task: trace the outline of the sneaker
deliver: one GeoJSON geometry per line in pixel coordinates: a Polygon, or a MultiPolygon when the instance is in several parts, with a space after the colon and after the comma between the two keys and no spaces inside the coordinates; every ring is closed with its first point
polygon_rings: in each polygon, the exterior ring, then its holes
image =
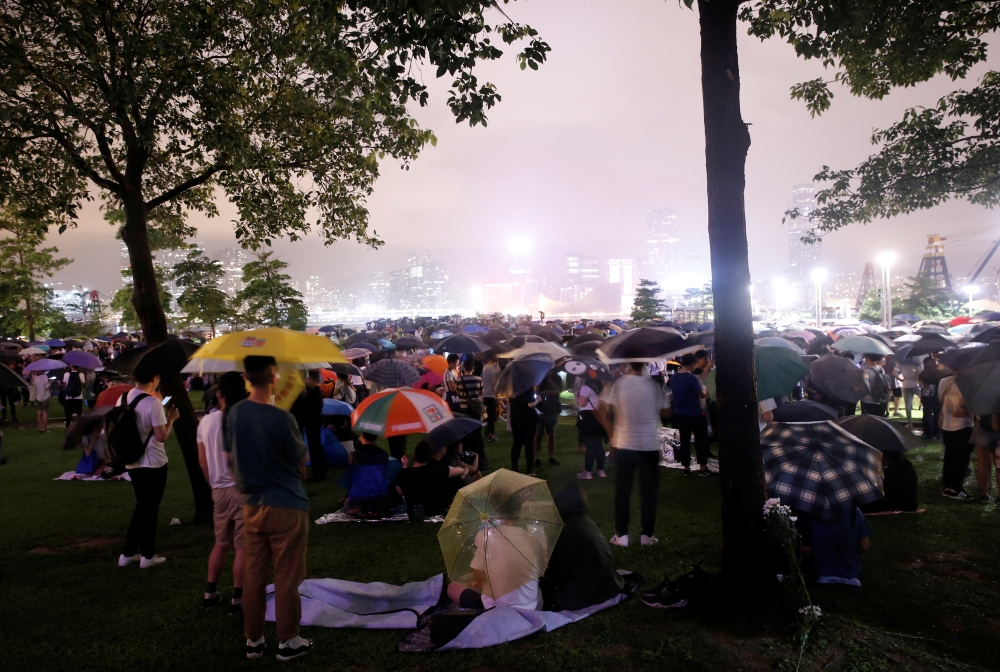
{"type": "Polygon", "coordinates": [[[548,461],[549,465],[559,466],[560,462],[556,459],[554,457],[550,457],[548,461]]]}
{"type": "Polygon", "coordinates": [[[971,496],[963,490],[957,491],[953,489],[948,488],[943,491],[943,496],[949,498],[959,500],[966,500],[971,499],[971,496]]]}
{"type": "Polygon", "coordinates": [[[617,535],[613,536],[610,541],[610,544],[621,547],[628,547],[628,535],[620,535],[622,536],[617,535]]]}
{"type": "Polygon", "coordinates": [[[498,437],[494,436],[492,436],[485,439],[486,441],[491,443],[498,442],[498,437]]]}
{"type": "Polygon", "coordinates": [[[528,476],[533,477],[537,477],[537,473],[536,472],[533,468],[529,468],[529,469],[526,474],[528,476]]]}
{"type": "Polygon", "coordinates": [[[133,556],[126,556],[123,554],[121,554],[118,561],[118,567],[124,567],[135,562],[140,561],[141,555],[137,554],[133,556]]]}
{"type": "Polygon", "coordinates": [[[717,475],[706,468],[703,469],[700,469],[696,472],[698,476],[703,477],[712,477],[717,475]]]}
{"type": "Polygon", "coordinates": [[[203,609],[207,610],[213,608],[219,604],[221,600],[221,595],[217,590],[211,595],[213,596],[207,598],[203,596],[202,605],[203,609]]]}
{"type": "Polygon", "coordinates": [[[242,615],[243,611],[242,602],[231,603],[229,607],[228,614],[229,616],[242,615]]]}
{"type": "Polygon", "coordinates": [[[990,495],[986,494],[981,494],[978,498],[978,502],[981,504],[987,504],[991,503],[992,499],[990,495]]]}
{"type": "Polygon", "coordinates": [[[687,476],[691,476],[692,474],[690,467],[684,467],[682,473],[682,475],[687,476]]]}
{"type": "Polygon", "coordinates": [[[246,654],[248,659],[258,659],[263,656],[265,648],[265,639],[263,636],[255,642],[249,639],[246,640],[246,654]]]}
{"type": "Polygon", "coordinates": [[[536,459],[534,463],[534,466],[537,467],[541,467],[542,465],[542,463],[540,459],[536,459]]]}
{"type": "Polygon", "coordinates": [[[658,539],[654,536],[641,535],[640,541],[642,546],[649,546],[654,545],[658,543],[658,539]]]}
{"type": "Polygon", "coordinates": [[[151,558],[147,558],[143,557],[140,560],[140,568],[145,569],[153,567],[162,564],[166,562],[166,558],[161,556],[155,555],[151,558]]]}
{"type": "Polygon", "coordinates": [[[584,480],[590,480],[593,478],[590,472],[589,472],[585,470],[583,471],[582,471],[577,474],[577,478],[584,480]]]}
{"type": "Polygon", "coordinates": [[[607,475],[605,471],[603,470],[598,470],[597,473],[598,477],[602,478],[606,478],[607,475]]]}
{"type": "Polygon", "coordinates": [[[679,608],[687,605],[689,601],[678,597],[668,592],[661,592],[657,594],[648,596],[645,595],[641,598],[643,603],[654,608],[679,608]]]}
{"type": "Polygon", "coordinates": [[[311,651],[314,645],[313,641],[297,636],[294,638],[283,642],[279,642],[278,653],[276,657],[278,661],[290,661],[302,657],[311,651]]]}

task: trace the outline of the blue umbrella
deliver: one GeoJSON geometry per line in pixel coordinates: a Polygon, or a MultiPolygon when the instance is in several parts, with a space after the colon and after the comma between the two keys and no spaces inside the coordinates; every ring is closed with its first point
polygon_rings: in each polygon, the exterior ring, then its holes
{"type": "Polygon", "coordinates": [[[354,409],[351,405],[343,401],[332,399],[323,399],[322,415],[339,416],[349,416],[353,413],[354,409]]]}
{"type": "Polygon", "coordinates": [[[505,397],[512,398],[540,384],[554,365],[552,358],[548,355],[543,353],[535,353],[526,355],[514,360],[503,369],[498,376],[495,383],[495,392],[497,397],[505,397]]]}
{"type": "Polygon", "coordinates": [[[392,341],[385,339],[379,339],[379,343],[383,348],[390,349],[396,349],[396,345],[392,341]]]}
{"type": "Polygon", "coordinates": [[[481,326],[477,324],[469,324],[462,328],[463,333],[481,333],[491,331],[487,328],[481,326]]]}
{"type": "Polygon", "coordinates": [[[66,343],[60,339],[50,339],[45,341],[45,345],[53,347],[65,347],[66,343]]]}
{"type": "Polygon", "coordinates": [[[439,330],[431,333],[431,338],[437,340],[443,339],[453,335],[453,333],[449,331],[445,330],[439,330]]]}
{"type": "Polygon", "coordinates": [[[893,320],[900,320],[908,322],[916,322],[922,319],[917,316],[910,314],[901,314],[893,316],[893,320]]]}
{"type": "Polygon", "coordinates": [[[48,371],[54,369],[66,368],[67,364],[62,361],[44,358],[30,364],[24,368],[24,373],[31,373],[37,371],[48,371]]]}
{"type": "Polygon", "coordinates": [[[68,364],[84,369],[95,370],[103,365],[101,360],[95,355],[79,350],[74,350],[64,355],[62,361],[68,364]]]}

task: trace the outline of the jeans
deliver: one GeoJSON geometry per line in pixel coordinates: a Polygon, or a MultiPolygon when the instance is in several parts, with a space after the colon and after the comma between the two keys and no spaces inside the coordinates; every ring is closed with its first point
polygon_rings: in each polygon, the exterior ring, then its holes
{"type": "Polygon", "coordinates": [[[398,460],[402,458],[406,454],[407,446],[407,435],[394,436],[387,439],[390,455],[398,460]]]}
{"type": "Polygon", "coordinates": [[[922,396],[921,400],[923,407],[923,437],[926,439],[936,439],[939,433],[938,420],[938,414],[941,409],[941,403],[937,396],[922,396]]]}
{"type": "Polygon", "coordinates": [[[959,430],[951,431],[941,430],[944,447],[942,484],[944,488],[958,491],[962,490],[973,446],[970,442],[972,431],[971,426],[959,430]]]}
{"type": "Polygon", "coordinates": [[[862,414],[873,415],[879,417],[886,417],[888,408],[888,402],[880,403],[861,402],[862,414]]]}
{"type": "Polygon", "coordinates": [[[914,397],[919,397],[919,387],[903,387],[903,396],[907,420],[909,423],[912,419],[913,401],[914,397]]]}
{"type": "Polygon", "coordinates": [[[159,507],[164,494],[167,478],[167,465],[156,468],[137,468],[128,470],[136,501],[136,506],[127,531],[125,545],[123,554],[129,558],[140,552],[144,558],[152,558],[155,553],[155,540],[159,507]]]}
{"type": "Polygon", "coordinates": [[[704,467],[707,463],[709,449],[707,419],[705,415],[691,416],[674,414],[672,418],[673,428],[679,430],[679,448],[675,457],[684,467],[690,467],[691,453],[690,447],[692,432],[694,436],[696,452],[698,464],[704,467]]]}
{"type": "Polygon", "coordinates": [[[266,590],[269,566],[274,562],[275,616],[278,640],[286,641],[298,635],[301,618],[301,598],[297,587],[306,577],[306,554],[309,522],[306,510],[278,507],[245,505],[244,510],[244,633],[247,639],[256,641],[263,636],[266,602],[266,590]]]}
{"type": "Polygon", "coordinates": [[[495,425],[497,418],[497,398],[485,397],[483,399],[484,406],[486,413],[486,430],[487,436],[495,436],[495,425]]]}
{"type": "Polygon", "coordinates": [[[579,438],[580,443],[585,447],[585,471],[591,472],[596,460],[597,470],[603,470],[605,465],[605,457],[604,440],[602,436],[590,434],[581,434],[579,438]]]}
{"type": "Polygon", "coordinates": [[[322,478],[329,469],[324,450],[323,449],[321,439],[321,425],[310,421],[306,426],[306,437],[311,469],[314,478],[322,478]]]}
{"type": "Polygon", "coordinates": [[[615,454],[616,465],[615,516],[615,529],[618,536],[628,535],[630,519],[630,506],[633,483],[637,471],[638,473],[640,496],[641,535],[653,536],[656,513],[660,454],[658,450],[642,451],[618,449],[615,454]]]}
{"type": "Polygon", "coordinates": [[[82,416],[82,409],[83,399],[64,399],[65,419],[65,425],[67,428],[70,426],[73,415],[82,416]]]}

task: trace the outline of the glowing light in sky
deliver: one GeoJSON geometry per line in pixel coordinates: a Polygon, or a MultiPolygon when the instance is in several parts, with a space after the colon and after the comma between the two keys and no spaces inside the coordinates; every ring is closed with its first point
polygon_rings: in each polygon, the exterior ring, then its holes
{"type": "Polygon", "coordinates": [[[515,256],[526,256],[532,252],[532,242],[529,238],[521,236],[516,236],[508,239],[507,246],[510,253],[515,256]]]}

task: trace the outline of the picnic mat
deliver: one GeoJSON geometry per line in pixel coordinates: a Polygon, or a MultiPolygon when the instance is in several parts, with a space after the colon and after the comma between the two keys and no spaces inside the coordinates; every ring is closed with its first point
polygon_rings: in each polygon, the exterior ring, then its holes
{"type": "MultiPolygon", "coordinates": [[[[679,447],[679,431],[672,428],[661,427],[657,430],[660,442],[660,454],[659,467],[678,469],[683,469],[683,465],[675,459],[675,449],[679,447]]],[[[719,469],[718,459],[714,458],[709,458],[707,464],[709,471],[718,473],[719,469]]],[[[693,439],[691,444],[692,460],[692,464],[697,464],[693,439]]]]}
{"type": "Polygon", "coordinates": [[[128,472],[106,479],[103,478],[99,475],[79,474],[74,471],[70,471],[62,474],[52,480],[75,481],[87,481],[91,482],[114,481],[122,480],[127,481],[131,480],[128,472]]]}
{"type": "MultiPolygon", "coordinates": [[[[315,524],[339,523],[382,522],[409,522],[409,518],[404,508],[401,512],[397,510],[393,511],[391,515],[378,518],[361,518],[345,514],[342,509],[332,513],[326,514],[315,520],[315,524]]],[[[425,518],[424,522],[433,523],[442,523],[444,519],[443,516],[434,516],[425,518]]]]}

